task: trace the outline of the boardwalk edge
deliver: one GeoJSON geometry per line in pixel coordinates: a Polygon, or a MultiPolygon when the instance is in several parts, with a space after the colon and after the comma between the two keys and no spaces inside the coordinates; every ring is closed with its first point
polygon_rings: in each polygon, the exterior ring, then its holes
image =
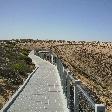
{"type": "Polygon", "coordinates": [[[9,100],[3,107],[0,111],[1,112],[6,112],[12,104],[22,91],[29,81],[32,76],[36,71],[39,67],[38,65],[33,71],[31,74],[30,72],[30,74],[26,80],[24,81],[23,85],[19,86],[19,89],[15,92],[14,96],[13,94],[12,96],[9,100]]]}

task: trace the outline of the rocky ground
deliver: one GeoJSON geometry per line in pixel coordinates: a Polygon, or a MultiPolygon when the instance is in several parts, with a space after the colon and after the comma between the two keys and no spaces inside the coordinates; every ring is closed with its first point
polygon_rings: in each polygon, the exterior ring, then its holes
{"type": "Polygon", "coordinates": [[[90,44],[92,45],[84,44],[80,44],[78,45],[60,45],[53,47],[53,51],[59,56],[68,67],[75,75],[75,77],[76,77],[82,81],[84,85],[85,85],[89,88],[91,92],[95,93],[96,98],[97,98],[95,102],[99,103],[100,102],[104,103],[107,107],[108,111],[112,111],[112,44],[102,45],[98,44],[96,45],[90,44]]]}
{"type": "Polygon", "coordinates": [[[32,72],[32,71],[34,68],[34,64],[33,64],[31,59],[28,57],[29,51],[30,50],[22,49],[21,48],[16,46],[16,43],[12,42],[14,43],[7,41],[3,41],[1,42],[0,43],[0,110],[3,106],[8,100],[15,92],[27,77],[28,75],[28,73],[32,72]]]}

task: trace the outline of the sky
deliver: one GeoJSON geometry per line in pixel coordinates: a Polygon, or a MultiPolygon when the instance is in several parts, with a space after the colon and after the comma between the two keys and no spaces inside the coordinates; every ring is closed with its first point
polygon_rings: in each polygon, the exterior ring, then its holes
{"type": "Polygon", "coordinates": [[[82,40],[87,41],[112,41],[112,0],[0,0],[0,40],[2,39],[6,39],[27,38],[40,39],[65,40],[71,40],[78,41],[82,40]]]}

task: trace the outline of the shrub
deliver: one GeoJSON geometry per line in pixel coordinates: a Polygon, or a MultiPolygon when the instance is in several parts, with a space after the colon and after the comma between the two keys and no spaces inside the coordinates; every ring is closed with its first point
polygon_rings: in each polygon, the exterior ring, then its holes
{"type": "Polygon", "coordinates": [[[27,64],[31,64],[32,63],[32,59],[30,57],[26,57],[25,60],[27,64]]]}
{"type": "Polygon", "coordinates": [[[26,72],[27,68],[27,66],[24,62],[21,62],[13,64],[12,65],[11,67],[13,71],[21,73],[22,75],[25,74],[26,74],[27,70],[26,72]]]}
{"type": "Polygon", "coordinates": [[[16,77],[10,78],[9,82],[12,84],[17,85],[19,85],[23,83],[23,79],[20,77],[19,72],[18,74],[16,71],[15,76],[16,77]]]}
{"type": "Polygon", "coordinates": [[[26,56],[28,56],[29,52],[27,49],[22,49],[22,54],[26,56]]]}
{"type": "Polygon", "coordinates": [[[24,61],[25,63],[29,65],[30,64],[32,63],[32,59],[29,57],[25,55],[21,54],[19,55],[19,59],[24,61]]]}

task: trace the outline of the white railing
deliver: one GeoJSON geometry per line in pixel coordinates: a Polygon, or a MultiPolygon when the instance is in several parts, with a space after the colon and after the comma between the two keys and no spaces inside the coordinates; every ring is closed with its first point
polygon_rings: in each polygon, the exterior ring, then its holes
{"type": "Polygon", "coordinates": [[[82,112],[84,110],[82,108],[82,111],[81,110],[79,106],[80,101],[79,97],[81,93],[85,99],[86,100],[82,99],[85,101],[85,104],[88,104],[90,109],[89,111],[86,110],[86,112],[102,112],[106,112],[106,108],[105,105],[101,104],[96,104],[87,93],[83,88],[81,84],[81,81],[79,80],[74,79],[70,71],[63,66],[62,62],[56,55],[56,53],[54,56],[54,53],[44,51],[40,51],[37,53],[38,52],[34,52],[40,57],[43,59],[49,60],[51,63],[56,65],[59,72],[60,77],[62,86],[63,88],[63,93],[65,94],[67,101],[67,105],[70,111],[71,112],[82,112]]]}

